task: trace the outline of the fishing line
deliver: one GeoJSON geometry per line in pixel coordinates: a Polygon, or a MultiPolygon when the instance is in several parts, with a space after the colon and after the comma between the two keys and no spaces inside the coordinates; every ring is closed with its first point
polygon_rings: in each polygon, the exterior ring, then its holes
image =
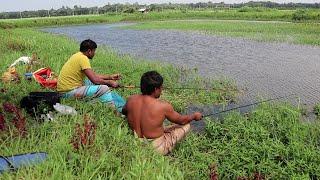
{"type": "MultiPolygon", "coordinates": [[[[180,89],[184,90],[182,89],[193,90],[210,90],[215,91],[213,90],[226,91],[240,91],[238,90],[234,90],[230,89],[232,90],[225,89],[209,88],[201,88],[185,87],[164,87],[164,89],[180,89]]],[[[120,85],[119,88],[134,89],[140,88],[140,86],[130,85],[120,85]]]]}
{"type": "MultiPolygon", "coordinates": [[[[225,110],[214,113],[206,114],[208,115],[204,115],[201,117],[206,117],[215,115],[230,111],[242,108],[259,104],[266,102],[272,101],[276,100],[290,97],[297,94],[294,93],[293,94],[285,95],[287,96],[282,96],[274,98],[261,101],[253,103],[240,106],[225,110]]],[[[225,89],[203,88],[197,88],[185,87],[177,88],[171,87],[173,88],[167,87],[164,88],[167,89],[182,89],[199,90],[223,90],[227,91],[225,89]]],[[[120,86],[120,88],[129,88],[127,89],[134,88],[140,88],[140,87],[133,85],[126,86],[122,85],[124,86],[120,86]]],[[[235,89],[234,91],[236,91],[235,89]]]]}
{"type": "Polygon", "coordinates": [[[291,95],[277,97],[275,98],[269,99],[262,101],[257,102],[245,105],[236,107],[229,109],[221,111],[215,113],[211,113],[206,115],[201,116],[203,117],[206,117],[215,115],[230,111],[241,108],[250,106],[263,103],[265,102],[281,99],[286,98],[297,94],[289,94],[291,95]]]}

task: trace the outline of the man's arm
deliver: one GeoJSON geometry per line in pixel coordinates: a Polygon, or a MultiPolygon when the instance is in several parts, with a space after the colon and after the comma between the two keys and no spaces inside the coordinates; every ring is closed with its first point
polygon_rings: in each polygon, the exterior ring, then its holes
{"type": "Polygon", "coordinates": [[[117,82],[110,80],[106,80],[102,78],[101,77],[101,76],[97,74],[91,69],[85,69],[84,72],[88,78],[92,83],[97,84],[108,85],[115,88],[120,86],[119,85],[117,82]]]}
{"type": "Polygon", "coordinates": [[[177,112],[174,110],[172,105],[168,103],[166,103],[165,106],[165,115],[168,120],[174,123],[182,125],[190,123],[193,120],[197,120],[195,121],[201,120],[202,116],[202,114],[198,112],[196,112],[190,115],[182,115],[177,112]]]}
{"type": "Polygon", "coordinates": [[[96,75],[100,77],[99,78],[106,80],[120,80],[121,79],[121,75],[118,73],[117,74],[105,75],[98,74],[96,75]]]}

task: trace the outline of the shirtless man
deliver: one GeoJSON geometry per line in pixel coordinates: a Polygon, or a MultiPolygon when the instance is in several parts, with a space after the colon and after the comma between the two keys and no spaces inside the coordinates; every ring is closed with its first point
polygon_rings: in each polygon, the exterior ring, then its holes
{"type": "Polygon", "coordinates": [[[177,142],[181,140],[191,128],[189,123],[193,120],[201,120],[203,114],[196,112],[190,115],[182,115],[175,111],[170,103],[159,100],[162,90],[163,79],[161,75],[155,71],[150,71],[143,74],[140,85],[141,90],[142,94],[133,95],[128,98],[127,102],[122,111],[123,114],[127,116],[130,128],[134,131],[139,138],[144,138],[152,142],[153,147],[161,154],[165,155],[172,151],[177,142]],[[163,127],[163,123],[165,119],[167,119],[175,124],[168,127],[163,127]]]}

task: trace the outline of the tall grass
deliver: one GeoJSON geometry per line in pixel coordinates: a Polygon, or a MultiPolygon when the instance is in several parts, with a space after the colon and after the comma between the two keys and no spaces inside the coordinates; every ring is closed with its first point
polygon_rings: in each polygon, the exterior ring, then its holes
{"type": "Polygon", "coordinates": [[[320,130],[319,121],[313,123],[301,121],[301,110],[285,104],[263,104],[245,117],[235,113],[226,116],[223,120],[207,121],[206,132],[201,136],[193,136],[180,146],[184,152],[174,152],[174,158],[182,160],[184,169],[191,169],[192,173],[187,175],[192,179],[205,179],[210,167],[215,167],[218,175],[222,179],[319,179],[320,173],[320,169],[318,165],[320,161],[320,157],[319,153],[320,149],[319,142],[320,130]]]}
{"type": "Polygon", "coordinates": [[[188,10],[184,9],[178,10],[168,10],[160,12],[151,12],[146,14],[136,13],[111,13],[100,15],[67,16],[61,17],[30,18],[10,20],[0,20],[0,28],[34,27],[53,26],[57,26],[75,24],[102,23],[106,23],[124,21],[144,21],[157,20],[180,19],[204,19],[245,20],[273,21],[316,22],[320,22],[320,11],[317,9],[289,10],[246,8],[242,8],[238,9],[217,9],[195,10],[188,10]]]}
{"type": "Polygon", "coordinates": [[[33,27],[54,26],[69,25],[74,24],[78,24],[99,23],[108,23],[117,22],[121,21],[125,16],[126,18],[126,14],[121,15],[113,14],[109,14],[107,15],[92,15],[72,16],[54,17],[32,18],[19,19],[9,20],[0,20],[0,28],[6,29],[10,28],[33,27]]]}
{"type": "MultiPolygon", "coordinates": [[[[38,123],[28,115],[24,113],[27,118],[27,134],[24,138],[16,134],[11,120],[12,116],[4,111],[2,104],[8,101],[18,105],[20,99],[31,91],[46,91],[34,81],[30,82],[22,78],[26,67],[22,65],[17,68],[21,78],[21,83],[0,83],[1,95],[0,106],[1,112],[5,115],[6,123],[9,127],[6,131],[0,131],[0,154],[5,156],[36,151],[46,151],[49,155],[48,161],[38,166],[30,168],[23,168],[14,173],[10,172],[3,174],[0,178],[9,179],[23,178],[30,179],[45,179],[49,177],[53,179],[95,179],[99,178],[122,179],[182,179],[185,175],[179,168],[178,162],[174,162],[153,152],[148,145],[141,143],[134,138],[124,119],[115,116],[112,109],[105,105],[98,103],[93,104],[85,101],[66,100],[62,102],[76,108],[79,113],[76,117],[64,116],[57,116],[54,122],[38,123]],[[82,124],[85,113],[97,124],[96,139],[93,147],[75,152],[70,142],[74,133],[76,123],[82,124]]],[[[78,51],[79,45],[74,41],[64,37],[55,36],[29,29],[12,29],[10,30],[0,30],[0,37],[3,41],[0,46],[2,63],[0,71],[4,72],[7,66],[20,56],[29,55],[36,51],[43,65],[51,68],[57,74],[70,55],[78,51]]],[[[119,56],[109,49],[104,50],[100,47],[92,63],[99,73],[113,73],[120,72],[123,76],[122,84],[133,84],[137,85],[143,72],[154,69],[164,75],[166,88],[181,85],[189,85],[189,81],[194,80],[193,86],[207,86],[211,84],[212,87],[228,89],[233,84],[223,81],[200,80],[192,71],[175,68],[169,65],[161,65],[154,63],[149,63],[142,60],[137,63],[127,56],[119,56]]],[[[223,94],[231,96],[230,92],[201,92],[182,90],[169,90],[164,92],[163,99],[175,101],[173,104],[177,110],[181,111],[191,102],[224,102],[223,94]]],[[[131,94],[138,93],[138,89],[117,91],[126,98],[131,94]]]]}
{"type": "Polygon", "coordinates": [[[320,24],[316,23],[294,23],[272,22],[258,22],[236,21],[226,21],[220,20],[216,21],[202,20],[194,21],[186,20],[184,21],[161,21],[145,22],[134,25],[129,27],[135,29],[175,29],[189,31],[197,31],[202,32],[208,34],[212,34],[221,36],[244,37],[244,38],[262,41],[289,42],[288,43],[302,44],[320,45],[320,24]]]}

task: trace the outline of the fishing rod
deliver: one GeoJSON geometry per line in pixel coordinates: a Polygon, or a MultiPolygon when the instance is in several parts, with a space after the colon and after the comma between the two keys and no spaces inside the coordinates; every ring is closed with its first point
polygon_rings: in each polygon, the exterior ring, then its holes
{"type": "Polygon", "coordinates": [[[215,113],[211,113],[206,115],[203,115],[202,118],[205,117],[211,116],[219,114],[230,111],[241,108],[250,106],[263,103],[265,102],[281,99],[286,98],[297,94],[289,94],[291,95],[277,97],[275,98],[269,99],[262,101],[257,102],[245,105],[236,107],[229,109],[221,111],[215,113]]]}
{"type": "MultiPolygon", "coordinates": [[[[182,89],[191,90],[210,90],[225,91],[239,91],[237,90],[232,89],[230,90],[225,89],[211,88],[201,88],[185,87],[164,87],[164,89],[180,89],[184,90],[182,89]]],[[[119,88],[123,88],[130,89],[140,88],[140,86],[130,85],[120,85],[119,88]]]]}

